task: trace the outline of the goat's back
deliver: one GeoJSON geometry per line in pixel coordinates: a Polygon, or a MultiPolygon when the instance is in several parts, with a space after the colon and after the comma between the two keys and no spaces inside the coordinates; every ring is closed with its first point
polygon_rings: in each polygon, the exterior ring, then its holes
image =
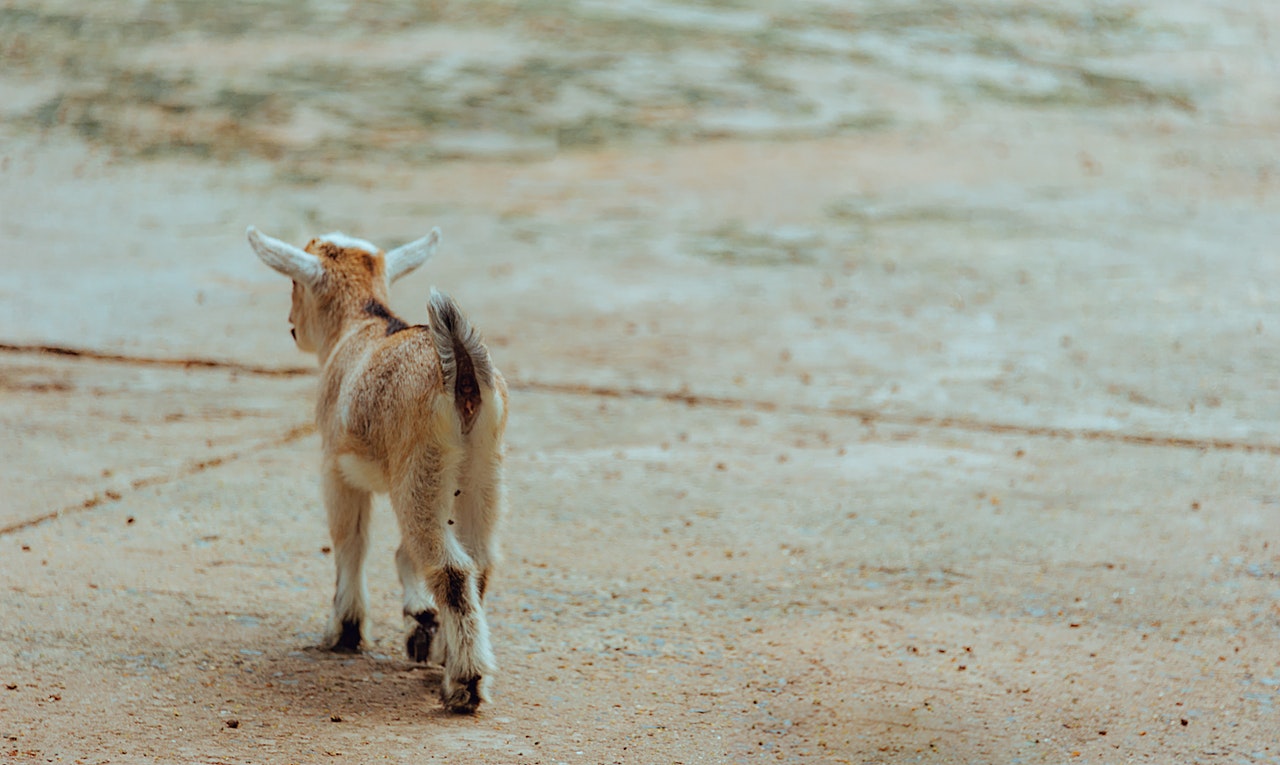
{"type": "Polygon", "coordinates": [[[429,327],[415,325],[386,336],[375,327],[361,330],[339,346],[324,364],[316,420],[327,445],[377,465],[390,477],[397,467],[387,463],[392,456],[404,457],[423,452],[449,452],[468,449],[469,444],[485,449],[498,448],[505,430],[507,397],[506,382],[485,356],[486,378],[479,392],[481,402],[473,428],[465,435],[452,390],[446,386],[441,361],[429,327]]]}

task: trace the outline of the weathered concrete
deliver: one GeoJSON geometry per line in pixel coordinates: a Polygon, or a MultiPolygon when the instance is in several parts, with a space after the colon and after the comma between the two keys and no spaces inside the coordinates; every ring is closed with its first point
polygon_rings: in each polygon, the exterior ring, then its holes
{"type": "Polygon", "coordinates": [[[402,46],[383,49],[375,21],[348,24],[334,8],[264,12],[243,30],[197,2],[170,19],[97,8],[72,26],[42,3],[7,8],[0,120],[0,482],[0,759],[83,761],[723,762],[810,759],[821,762],[1280,762],[1280,399],[1277,395],[1280,82],[1277,11],[1188,1],[1081,11],[1063,4],[913,7],[587,5],[556,10],[442,6],[440,19],[382,17],[402,46]],[[483,329],[513,386],[506,557],[489,606],[502,677],[480,717],[456,720],[437,711],[438,670],[402,660],[394,528],[382,503],[376,515],[369,652],[353,659],[312,650],[325,623],[332,579],[309,420],[314,378],[287,336],[288,284],[258,263],[242,240],[246,224],[296,240],[337,228],[393,245],[440,224],[446,239],[435,261],[397,287],[395,309],[418,322],[431,284],[451,292],[483,329]],[[75,69],[74,51],[111,63],[94,74],[75,69]],[[327,57],[316,57],[307,34],[331,35],[327,57]],[[255,51],[292,28],[272,56],[255,51]]]}

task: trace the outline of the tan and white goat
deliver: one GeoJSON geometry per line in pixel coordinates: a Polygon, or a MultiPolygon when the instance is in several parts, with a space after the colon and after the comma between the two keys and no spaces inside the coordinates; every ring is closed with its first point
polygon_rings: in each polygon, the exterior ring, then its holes
{"type": "Polygon", "coordinates": [[[253,250],[267,265],[294,280],[290,320],[298,348],[318,355],[321,372],[316,419],[323,443],[322,482],[337,571],[330,646],[335,651],[358,651],[368,598],[363,571],[372,492],[388,492],[402,536],[396,559],[404,594],[404,612],[412,627],[406,646],[410,659],[444,664],[441,698],[448,710],[472,713],[487,696],[488,681],[495,669],[482,602],[495,559],[494,529],[502,503],[502,442],[507,416],[507,387],[476,331],[449,297],[432,290],[426,325],[409,326],[388,309],[389,284],[422,265],[437,249],[440,231],[384,254],[368,242],[336,233],[311,240],[304,250],[249,229],[246,234],[253,250]]]}

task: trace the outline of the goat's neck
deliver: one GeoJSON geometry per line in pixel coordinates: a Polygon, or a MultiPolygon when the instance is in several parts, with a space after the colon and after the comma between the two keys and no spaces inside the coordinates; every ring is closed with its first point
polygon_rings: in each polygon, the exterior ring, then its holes
{"type": "Polygon", "coordinates": [[[343,346],[352,343],[370,342],[385,333],[383,319],[369,313],[365,307],[373,300],[379,305],[385,306],[385,298],[380,299],[375,296],[369,296],[362,300],[355,301],[334,312],[335,318],[324,333],[324,339],[318,344],[317,353],[320,366],[324,366],[333,353],[343,346]]]}

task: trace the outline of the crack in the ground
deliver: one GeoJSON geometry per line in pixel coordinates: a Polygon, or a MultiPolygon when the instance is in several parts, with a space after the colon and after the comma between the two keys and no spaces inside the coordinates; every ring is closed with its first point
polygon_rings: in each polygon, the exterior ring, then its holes
{"type": "MultiPolygon", "coordinates": [[[[308,423],[291,428],[278,438],[260,442],[243,449],[190,462],[175,472],[169,474],[136,479],[129,486],[129,491],[136,491],[153,486],[165,484],[209,470],[256,453],[279,447],[313,434],[317,430],[313,424],[308,423]]],[[[88,510],[107,503],[122,500],[124,493],[114,488],[96,493],[80,502],[30,518],[0,527],[0,536],[12,534],[71,514],[88,510]]]]}
{"type": "Polygon", "coordinates": [[[1078,440],[1183,449],[1253,452],[1280,455],[1280,444],[1213,438],[1188,437],[1163,434],[1128,433],[1108,430],[1027,425],[996,422],[961,416],[894,414],[871,409],[778,403],[751,399],[693,394],[686,391],[666,391],[634,387],[625,388],[531,381],[520,381],[508,384],[512,389],[529,391],[617,398],[641,398],[743,411],[798,414],[810,416],[856,419],[866,426],[878,424],[967,431],[1001,435],[1015,435],[1062,440],[1078,440]]]}
{"type": "Polygon", "coordinates": [[[311,374],[315,371],[313,367],[269,367],[224,360],[195,358],[185,359],[171,359],[155,357],[145,357],[53,345],[0,343],[0,353],[59,356],[85,360],[113,362],[135,366],[155,366],[188,369],[212,369],[239,372],[256,376],[293,377],[311,374]]]}
{"type": "MultiPolygon", "coordinates": [[[[1065,440],[1077,440],[1147,447],[1261,453],[1280,456],[1280,444],[1222,438],[1181,436],[1166,434],[1132,433],[1111,430],[1030,425],[984,420],[965,416],[894,414],[873,409],[822,406],[793,403],[787,404],[755,399],[696,394],[683,389],[674,391],[639,387],[618,387],[513,379],[508,381],[509,388],[522,391],[622,399],[635,398],[720,408],[729,410],[800,414],[810,416],[859,420],[865,426],[880,424],[1065,440]]],[[[0,344],[0,353],[44,354],[96,361],[106,361],[142,366],[164,366],[191,369],[223,369],[261,376],[290,377],[313,374],[315,368],[297,367],[276,368],[212,359],[169,359],[132,356],[58,346],[0,344]]]]}

